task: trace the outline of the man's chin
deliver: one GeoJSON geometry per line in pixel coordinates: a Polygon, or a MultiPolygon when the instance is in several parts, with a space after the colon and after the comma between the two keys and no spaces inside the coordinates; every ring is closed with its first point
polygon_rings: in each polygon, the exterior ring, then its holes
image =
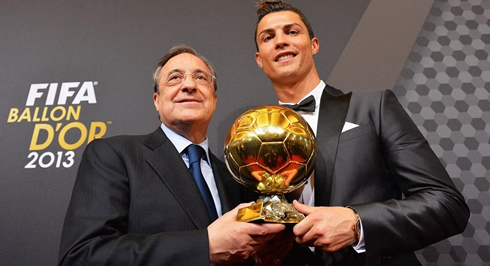
{"type": "Polygon", "coordinates": [[[206,119],[205,116],[198,112],[198,110],[187,109],[187,110],[180,115],[178,117],[178,121],[183,124],[190,124],[202,122],[206,119]]]}
{"type": "Polygon", "coordinates": [[[279,70],[274,72],[273,75],[268,75],[268,77],[270,80],[275,81],[279,83],[285,82],[289,80],[297,80],[296,76],[298,72],[294,69],[281,69],[279,70]]]}

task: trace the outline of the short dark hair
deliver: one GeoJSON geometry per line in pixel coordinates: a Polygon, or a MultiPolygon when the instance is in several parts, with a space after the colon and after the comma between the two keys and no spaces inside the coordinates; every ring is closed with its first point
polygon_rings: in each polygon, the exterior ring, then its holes
{"type": "Polygon", "coordinates": [[[217,90],[216,71],[214,67],[211,62],[201,55],[196,52],[196,50],[186,45],[178,45],[173,47],[161,58],[154,71],[153,76],[153,84],[155,93],[159,93],[159,89],[158,85],[160,76],[160,71],[169,60],[174,57],[181,54],[186,53],[193,55],[201,59],[211,72],[210,74],[214,77],[214,88],[216,92],[217,90]]]}
{"type": "Polygon", "coordinates": [[[286,3],[283,1],[263,1],[257,4],[258,9],[257,14],[258,19],[255,30],[254,39],[257,51],[258,51],[257,36],[257,31],[258,25],[263,18],[267,15],[271,13],[285,11],[290,11],[295,13],[300,16],[302,22],[306,25],[309,35],[310,40],[315,37],[313,30],[308,20],[301,10],[297,8],[290,4],[286,3]]]}

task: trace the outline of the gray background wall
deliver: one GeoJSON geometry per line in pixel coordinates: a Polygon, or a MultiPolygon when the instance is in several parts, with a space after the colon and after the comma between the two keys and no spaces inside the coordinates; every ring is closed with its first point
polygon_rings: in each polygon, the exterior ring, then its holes
{"type": "MultiPolygon", "coordinates": [[[[152,92],[151,73],[159,58],[173,45],[183,43],[193,46],[216,65],[218,72],[219,96],[218,109],[212,121],[209,136],[214,153],[221,154],[223,140],[233,120],[247,108],[276,102],[270,83],[255,64],[253,34],[255,23],[255,1],[214,0],[210,1],[45,1],[29,3],[22,1],[1,1],[0,6],[0,183],[0,265],[55,265],[62,224],[80,158],[87,141],[71,151],[64,142],[73,144],[83,137],[82,131],[94,122],[107,129],[104,136],[124,134],[147,134],[160,125],[151,100],[152,92]],[[59,89],[68,82],[80,82],[65,105],[57,104],[58,94],[53,105],[47,104],[47,89],[32,107],[25,105],[32,84],[58,83],[59,89]],[[42,110],[64,109],[80,108],[79,119],[53,121],[35,121],[34,111],[36,107],[42,110]],[[51,145],[40,150],[29,150],[32,137],[39,136],[37,144],[49,139],[45,131],[35,134],[34,129],[39,125],[53,128],[54,136],[51,145]],[[71,103],[84,82],[93,85],[97,103],[71,103]],[[21,113],[27,108],[33,117],[19,121],[11,114],[16,107],[21,113]],[[43,157],[31,163],[36,168],[25,168],[35,156],[43,157]],[[64,129],[67,134],[60,141],[59,136],[64,129]]],[[[289,1],[300,7],[309,18],[320,41],[320,53],[314,58],[322,78],[332,85],[345,90],[364,89],[394,89],[402,104],[425,135],[457,185],[468,200],[472,213],[469,226],[464,233],[426,248],[417,254],[426,265],[477,265],[490,264],[490,175],[490,125],[490,66],[488,54],[490,46],[490,1],[404,1],[400,0],[304,1],[289,1]]]]}

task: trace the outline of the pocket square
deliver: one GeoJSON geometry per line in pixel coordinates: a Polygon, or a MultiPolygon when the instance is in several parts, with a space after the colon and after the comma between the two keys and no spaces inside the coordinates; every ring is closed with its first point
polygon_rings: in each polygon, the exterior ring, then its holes
{"type": "Polygon", "coordinates": [[[345,132],[346,131],[350,130],[359,126],[359,125],[353,123],[347,122],[346,121],[342,129],[341,133],[345,132]]]}

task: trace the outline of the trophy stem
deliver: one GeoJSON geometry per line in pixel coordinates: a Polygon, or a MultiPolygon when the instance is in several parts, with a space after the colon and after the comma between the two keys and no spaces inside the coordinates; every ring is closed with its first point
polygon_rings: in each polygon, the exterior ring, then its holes
{"type": "Polygon", "coordinates": [[[249,222],[260,222],[283,223],[290,223],[295,224],[300,222],[305,216],[301,213],[296,210],[292,204],[288,203],[283,194],[278,194],[276,195],[260,196],[256,203],[250,206],[243,208],[238,211],[237,218],[238,221],[249,222]]]}

